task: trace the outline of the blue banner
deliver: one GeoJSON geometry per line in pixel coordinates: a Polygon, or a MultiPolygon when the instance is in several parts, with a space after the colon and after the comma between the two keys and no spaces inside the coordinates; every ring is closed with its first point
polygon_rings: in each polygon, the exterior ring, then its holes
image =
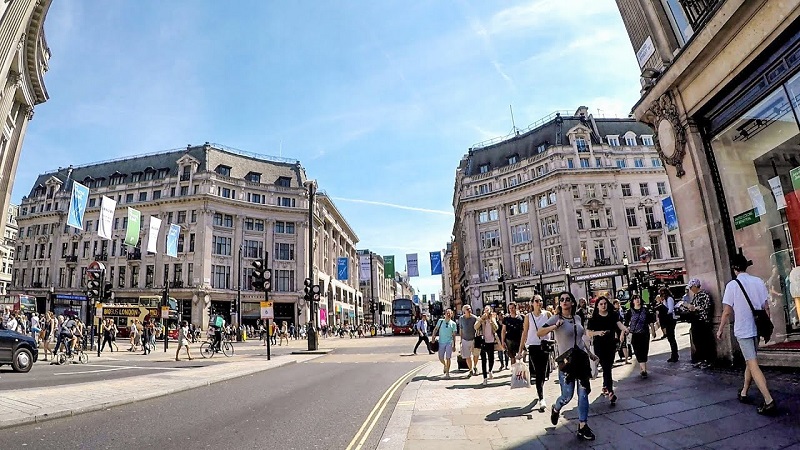
{"type": "Polygon", "coordinates": [[[180,226],[175,224],[171,224],[167,235],[166,246],[166,251],[167,255],[173,257],[177,257],[178,238],[180,233],[180,226]]]}
{"type": "Polygon", "coordinates": [[[339,257],[337,260],[337,280],[341,281],[349,279],[349,259],[346,257],[339,257]]]}
{"type": "Polygon", "coordinates": [[[430,252],[431,272],[432,275],[442,275],[442,269],[441,252],[437,251],[435,252],[430,252]]]}
{"type": "Polygon", "coordinates": [[[77,182],[73,181],[72,196],[70,201],[67,224],[69,226],[83,230],[83,219],[88,200],[89,188],[77,182]]]}
{"type": "Polygon", "coordinates": [[[678,223],[676,214],[671,196],[666,198],[662,199],[662,207],[666,224],[667,230],[671,232],[678,229],[678,223]]]}
{"type": "Polygon", "coordinates": [[[419,296],[417,295],[413,295],[413,303],[415,304],[419,304],[420,300],[419,301],[419,296]]]}

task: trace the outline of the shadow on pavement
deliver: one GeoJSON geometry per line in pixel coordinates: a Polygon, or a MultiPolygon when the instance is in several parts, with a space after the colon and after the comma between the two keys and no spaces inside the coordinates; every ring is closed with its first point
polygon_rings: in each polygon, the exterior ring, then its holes
{"type": "Polygon", "coordinates": [[[514,407],[501,409],[491,413],[486,416],[485,420],[492,422],[505,418],[520,417],[524,416],[529,419],[533,419],[531,413],[533,412],[535,404],[539,402],[537,398],[528,405],[521,407],[514,407]]]}

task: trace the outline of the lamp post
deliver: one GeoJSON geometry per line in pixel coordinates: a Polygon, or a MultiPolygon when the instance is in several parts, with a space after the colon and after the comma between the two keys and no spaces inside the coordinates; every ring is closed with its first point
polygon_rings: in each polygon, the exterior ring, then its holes
{"type": "Polygon", "coordinates": [[[238,251],[238,268],[237,297],[236,301],[237,305],[237,328],[241,328],[242,321],[241,300],[242,269],[243,244],[240,243],[238,251]]]}
{"type": "MultiPolygon", "coordinates": [[[[308,191],[309,202],[308,213],[308,276],[313,286],[314,282],[313,256],[314,250],[314,222],[313,211],[317,185],[315,180],[305,180],[304,185],[308,191]]],[[[307,330],[308,342],[308,351],[316,351],[318,347],[316,332],[316,325],[317,317],[315,301],[314,302],[313,297],[309,303],[309,311],[312,316],[309,321],[309,329],[307,330]]]]}
{"type": "Polygon", "coordinates": [[[626,289],[630,296],[630,289],[629,266],[629,260],[627,254],[623,251],[622,263],[624,267],[624,271],[623,273],[625,277],[626,289]]]}
{"type": "Polygon", "coordinates": [[[571,279],[570,278],[571,272],[571,268],[568,262],[565,266],[566,284],[566,291],[569,292],[570,290],[571,279]]]}

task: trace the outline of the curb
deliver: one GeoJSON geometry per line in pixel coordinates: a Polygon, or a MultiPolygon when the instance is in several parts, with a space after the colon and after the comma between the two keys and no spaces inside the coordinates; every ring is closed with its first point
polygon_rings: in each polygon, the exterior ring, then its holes
{"type": "Polygon", "coordinates": [[[121,406],[190,390],[254,374],[297,363],[297,360],[289,360],[277,363],[273,366],[263,369],[251,371],[244,373],[236,373],[224,375],[214,379],[179,387],[169,388],[163,390],[148,393],[135,398],[130,398],[111,401],[73,409],[67,409],[19,418],[12,419],[0,420],[0,429],[2,429],[52,420],[106,409],[121,406]]]}

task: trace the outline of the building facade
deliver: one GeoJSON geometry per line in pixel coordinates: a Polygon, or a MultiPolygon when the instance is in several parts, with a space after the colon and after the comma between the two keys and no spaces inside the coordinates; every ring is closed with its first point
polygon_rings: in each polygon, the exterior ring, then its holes
{"type": "Polygon", "coordinates": [[[452,267],[453,249],[453,243],[449,242],[443,252],[441,284],[441,300],[443,309],[454,308],[454,292],[453,288],[454,284],[452,267]]]}
{"type": "MultiPolygon", "coordinates": [[[[43,25],[52,0],[16,0],[0,2],[0,87],[0,117],[4,118],[2,132],[0,136],[0,212],[7,213],[10,204],[12,189],[26,129],[33,116],[34,106],[46,102],[49,98],[44,82],[44,74],[47,70],[51,52],[46,42],[43,25]]],[[[4,226],[9,220],[0,220],[0,226],[4,226]]]]}
{"type": "MultiPolygon", "coordinates": [[[[263,258],[272,272],[272,293],[276,322],[307,323],[313,318],[309,305],[302,301],[303,280],[308,276],[308,193],[305,170],[298,161],[247,153],[215,144],[207,144],[43,173],[21,203],[12,292],[37,296],[38,310],[77,310],[84,319],[90,317],[84,292],[87,266],[93,261],[103,262],[113,291],[113,303],[133,303],[143,296],[160,296],[169,281],[169,295],[177,300],[180,316],[206,329],[211,312],[252,325],[260,318],[259,302],[265,300],[265,293],[251,289],[252,262],[263,258]],[[66,226],[73,179],[90,189],[82,230],[66,226]],[[100,203],[103,195],[117,201],[110,241],[98,236],[100,203]],[[127,206],[142,212],[139,246],[132,247],[124,244],[128,221],[127,206]],[[166,255],[166,229],[171,223],[180,226],[177,258],[166,255]],[[152,217],[163,220],[155,254],[144,250],[152,217]]],[[[325,301],[357,301],[355,278],[329,283],[336,255],[354,257],[357,238],[326,195],[319,194],[314,208],[315,252],[314,279],[327,282],[319,311],[325,310],[325,301]]]]}
{"type": "Polygon", "coordinates": [[[509,302],[514,286],[520,299],[529,299],[536,290],[551,298],[568,288],[578,297],[612,296],[627,284],[626,271],[632,276],[641,271],[666,283],[682,283],[683,257],[678,230],[665,220],[661,201],[670,196],[669,183],[660,159],[654,148],[650,128],[631,119],[601,119],[590,116],[585,106],[573,113],[555,113],[508,139],[475,145],[463,158],[457,170],[453,204],[455,211],[454,248],[459,248],[460,272],[450,278],[459,281],[464,303],[469,302],[475,310],[489,304],[500,305],[509,302]],[[638,257],[646,252],[652,257],[648,264],[638,257]],[[506,281],[504,287],[498,280],[502,273],[506,281]]]}
{"type": "Polygon", "coordinates": [[[365,316],[367,324],[373,324],[385,326],[391,324],[392,306],[392,301],[395,297],[397,291],[395,277],[392,273],[386,274],[384,259],[382,256],[368,250],[359,250],[359,255],[366,255],[369,257],[370,271],[370,279],[360,281],[360,291],[367,309],[365,316]]]}
{"type": "Polygon", "coordinates": [[[8,295],[12,280],[12,270],[16,246],[16,242],[18,231],[17,216],[19,212],[19,205],[9,205],[6,215],[6,220],[2,244],[0,244],[0,261],[2,264],[2,268],[0,271],[0,295],[8,295]]]}
{"type": "MultiPolygon", "coordinates": [[[[754,264],[748,272],[763,279],[770,289],[771,317],[776,328],[772,341],[760,355],[766,363],[800,365],[800,355],[780,349],[800,339],[800,221],[798,195],[800,181],[800,1],[739,0],[691,2],[644,0],[617,1],[642,71],[642,94],[633,111],[636,118],[655,127],[657,150],[667,164],[675,201],[689,273],[703,280],[715,301],[718,321],[724,285],[731,279],[730,257],[741,250],[754,264]]],[[[720,358],[734,359],[739,353],[737,344],[728,331],[717,350],[720,358]]]]}

